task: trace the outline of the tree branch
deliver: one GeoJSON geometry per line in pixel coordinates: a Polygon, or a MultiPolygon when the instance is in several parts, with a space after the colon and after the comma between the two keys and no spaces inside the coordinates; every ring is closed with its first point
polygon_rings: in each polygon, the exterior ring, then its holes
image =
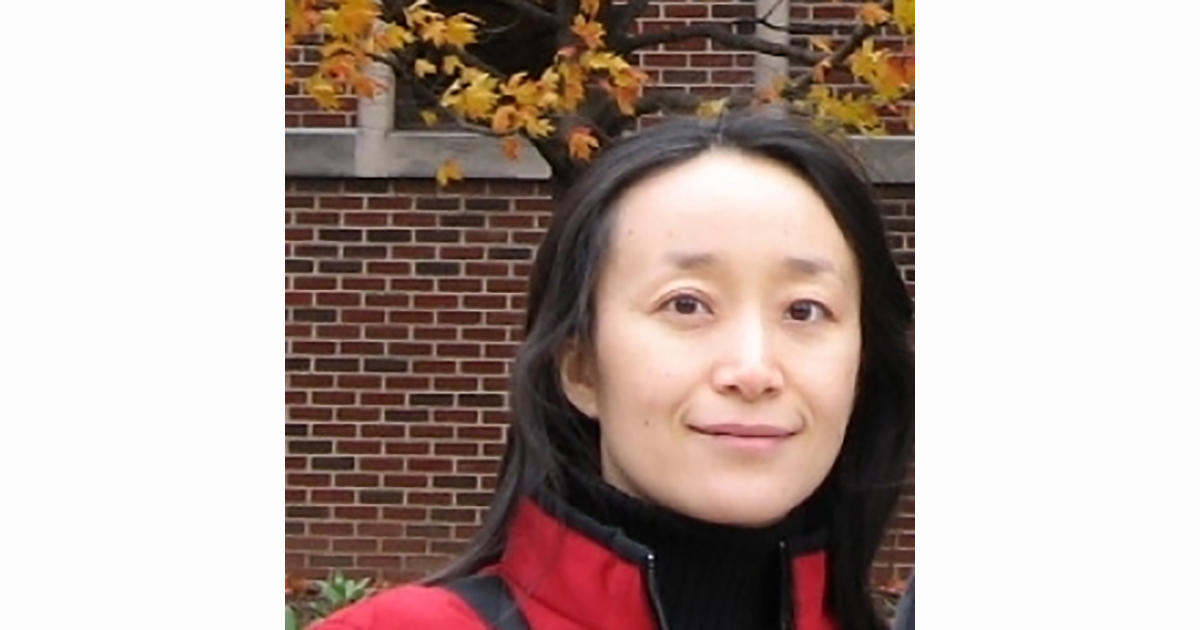
{"type": "MultiPolygon", "coordinates": [[[[869,37],[873,35],[878,31],[877,27],[869,25],[861,21],[856,27],[850,38],[845,41],[830,55],[823,59],[820,63],[828,62],[827,67],[835,67],[844,63],[863,43],[869,37]]],[[[787,91],[802,94],[812,85],[814,79],[813,71],[809,71],[787,91]]],[[[892,2],[889,0],[882,3],[883,8],[890,10],[892,2]]]]}
{"type": "Polygon", "coordinates": [[[579,0],[557,0],[556,5],[556,12],[557,23],[559,27],[568,27],[571,23],[574,17],[579,11],[579,0]]]}
{"type": "Polygon", "coordinates": [[[771,43],[754,36],[736,34],[722,24],[714,23],[703,23],[682,26],[665,30],[628,37],[619,37],[611,46],[619,54],[627,54],[637,49],[701,37],[706,38],[734,49],[760,53],[779,57],[783,57],[812,66],[822,60],[822,56],[811,51],[791,45],[771,43]]]}
{"type": "Polygon", "coordinates": [[[668,113],[695,114],[697,108],[705,99],[695,94],[680,90],[656,90],[645,94],[635,103],[635,115],[640,116],[652,114],[662,111],[668,113]]]}
{"type": "Polygon", "coordinates": [[[553,27],[559,26],[559,21],[558,17],[533,3],[528,0],[498,0],[499,3],[511,8],[520,16],[528,18],[534,22],[541,25],[553,27]]]}
{"type": "Polygon", "coordinates": [[[508,75],[481,59],[477,56],[463,49],[456,49],[448,52],[443,50],[443,54],[450,54],[455,55],[466,64],[474,67],[485,72],[502,81],[508,81],[508,75]]]}
{"type": "Polygon", "coordinates": [[[442,104],[439,95],[417,77],[412,70],[398,60],[387,58],[377,55],[371,55],[378,61],[386,63],[393,68],[398,80],[402,80],[423,98],[433,103],[433,107],[440,117],[452,121],[456,127],[463,130],[495,137],[502,137],[506,134],[496,133],[489,127],[468,121],[442,104]]]}
{"type": "Polygon", "coordinates": [[[606,32],[623,36],[630,28],[634,21],[644,13],[652,0],[627,0],[619,11],[616,12],[611,24],[605,24],[606,32]]]}

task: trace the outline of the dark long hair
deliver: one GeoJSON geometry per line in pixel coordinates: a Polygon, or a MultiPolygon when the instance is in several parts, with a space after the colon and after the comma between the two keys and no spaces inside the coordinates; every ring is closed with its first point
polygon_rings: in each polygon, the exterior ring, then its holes
{"type": "Polygon", "coordinates": [[[508,522],[520,500],[539,487],[561,490],[565,474],[599,475],[598,423],[583,416],[567,400],[560,386],[557,355],[569,339],[592,343],[595,284],[609,249],[614,205],[623,193],[646,177],[720,146],[768,158],[792,169],[821,195],[856,257],[862,289],[862,349],[857,396],[842,449],[827,479],[818,491],[830,504],[830,606],[845,630],[880,628],[869,594],[869,570],[905,480],[914,437],[914,355],[908,340],[913,321],[913,304],[889,250],[880,213],[867,180],[857,163],[831,142],[791,121],[759,116],[735,116],[717,120],[673,119],[626,138],[603,153],[564,194],[536,259],[529,282],[525,338],[513,365],[510,386],[512,417],[494,499],[481,528],[461,558],[428,581],[435,583],[470,574],[498,560],[503,552],[508,522]]]}

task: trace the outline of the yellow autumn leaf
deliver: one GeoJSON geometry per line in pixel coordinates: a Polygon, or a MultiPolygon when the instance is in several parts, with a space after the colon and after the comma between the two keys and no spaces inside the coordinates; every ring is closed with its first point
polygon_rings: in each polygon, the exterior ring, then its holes
{"type": "Polygon", "coordinates": [[[859,12],[860,18],[864,23],[873,26],[877,26],[886,22],[891,18],[891,14],[879,4],[874,2],[868,2],[863,5],[859,12]]]}
{"type": "Polygon", "coordinates": [[[882,61],[882,51],[874,51],[874,41],[871,39],[866,39],[858,50],[853,53],[850,58],[850,69],[854,76],[861,79],[867,79],[877,73],[877,67],[882,61]]]}
{"type": "Polygon", "coordinates": [[[905,118],[906,120],[907,127],[910,131],[915,133],[915,104],[908,106],[908,110],[905,118]]]}
{"type": "Polygon", "coordinates": [[[902,32],[906,34],[915,34],[915,0],[897,0],[894,5],[893,10],[894,21],[902,32]]]}
{"type": "Polygon", "coordinates": [[[501,149],[505,157],[510,160],[517,160],[519,157],[520,142],[517,136],[509,135],[510,136],[505,136],[501,143],[501,149]]]}
{"type": "Polygon", "coordinates": [[[644,72],[631,68],[627,64],[623,70],[612,74],[613,80],[611,86],[607,86],[610,93],[614,98],[621,112],[626,115],[634,115],[636,108],[636,101],[641,95],[643,86],[649,78],[644,72]]]}
{"type": "Polygon", "coordinates": [[[612,52],[603,52],[585,51],[580,58],[580,63],[585,67],[595,70],[603,70],[611,72],[618,71],[628,67],[628,63],[612,52]]]}
{"type": "Polygon", "coordinates": [[[500,96],[496,91],[498,80],[488,75],[480,73],[462,90],[461,99],[461,113],[473,119],[480,120],[488,119],[500,96]]]}
{"type": "Polygon", "coordinates": [[[406,28],[394,23],[387,23],[376,36],[377,45],[384,50],[391,50],[400,49],[416,41],[416,36],[406,28]]]}
{"type": "Polygon", "coordinates": [[[533,138],[542,138],[547,136],[554,131],[554,126],[548,119],[542,118],[532,118],[524,121],[523,127],[526,134],[533,138]]]}
{"type": "Polygon", "coordinates": [[[342,39],[336,39],[326,43],[318,49],[322,58],[327,59],[343,53],[348,54],[353,54],[354,49],[349,41],[342,39]]]}
{"type": "Polygon", "coordinates": [[[538,82],[527,80],[527,74],[523,71],[512,75],[509,79],[501,88],[501,93],[512,98],[518,105],[525,106],[534,106],[540,100],[540,91],[538,82]]]}
{"type": "Polygon", "coordinates": [[[295,81],[295,77],[292,68],[288,66],[285,66],[285,86],[291,86],[295,81]]]}
{"type": "Polygon", "coordinates": [[[444,187],[450,182],[464,179],[460,164],[456,159],[450,158],[445,161],[436,171],[435,177],[439,187],[444,187]]]}
{"type": "Polygon", "coordinates": [[[559,65],[559,74],[562,78],[563,87],[561,105],[565,110],[574,110],[582,101],[586,93],[586,71],[577,64],[568,62],[559,65]]]}
{"type": "Polygon", "coordinates": [[[332,83],[318,75],[314,75],[306,81],[305,91],[321,106],[327,109],[333,109],[338,106],[337,91],[335,87],[332,83]]]}
{"type": "Polygon", "coordinates": [[[599,22],[587,20],[583,15],[576,15],[570,30],[583,40],[587,48],[591,50],[599,48],[603,45],[603,39],[605,35],[605,29],[599,22]]]}
{"type": "Polygon", "coordinates": [[[817,35],[810,38],[810,44],[816,49],[828,53],[833,53],[833,48],[830,37],[822,35],[817,35]]]}
{"type": "Polygon", "coordinates": [[[600,0],[582,0],[580,7],[582,13],[590,17],[595,17],[599,11],[600,5],[600,0]]]}
{"type": "Polygon", "coordinates": [[[418,27],[420,38],[425,41],[441,46],[446,43],[446,36],[447,22],[439,20],[431,20],[422,24],[418,27]]]}
{"type": "Polygon", "coordinates": [[[428,9],[429,4],[428,0],[416,0],[403,9],[406,23],[414,25],[422,25],[432,20],[441,18],[440,15],[428,9]]]}
{"type": "Polygon", "coordinates": [[[420,58],[415,61],[414,66],[414,71],[418,77],[423,77],[427,75],[437,73],[437,66],[426,59],[420,58]]]}
{"type": "Polygon", "coordinates": [[[437,124],[438,120],[438,116],[436,112],[432,110],[426,109],[419,112],[421,117],[427,126],[433,126],[437,124]]]}
{"type": "Polygon", "coordinates": [[[476,33],[478,18],[467,14],[459,13],[446,20],[443,37],[445,43],[461,48],[476,42],[476,33]]]}
{"type": "Polygon", "coordinates": [[[722,98],[718,99],[712,99],[701,102],[696,109],[696,115],[704,117],[714,117],[718,116],[724,112],[726,108],[728,100],[727,98],[722,98]]]}
{"type": "Polygon", "coordinates": [[[461,60],[455,55],[446,55],[443,60],[443,73],[447,75],[453,75],[457,71],[464,69],[465,67],[461,60]]]}
{"type": "Polygon", "coordinates": [[[569,153],[572,158],[580,160],[586,160],[590,159],[591,155],[599,146],[599,141],[593,134],[591,130],[585,127],[575,127],[570,133],[568,137],[568,143],[569,153]]]}

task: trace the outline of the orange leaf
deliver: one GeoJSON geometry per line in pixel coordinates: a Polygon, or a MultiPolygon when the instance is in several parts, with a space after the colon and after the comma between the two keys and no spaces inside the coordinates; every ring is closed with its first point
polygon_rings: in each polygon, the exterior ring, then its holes
{"type": "Polygon", "coordinates": [[[864,23],[873,26],[877,26],[886,22],[891,18],[891,14],[879,4],[874,2],[868,2],[863,5],[860,11],[860,17],[864,23]]]}
{"type": "Polygon", "coordinates": [[[813,74],[814,82],[819,83],[825,83],[825,74],[831,67],[831,62],[829,58],[824,59],[813,67],[813,74]]]}
{"type": "Polygon", "coordinates": [[[581,11],[590,17],[595,17],[599,10],[600,6],[600,0],[582,0],[581,5],[581,11]]]}
{"type": "Polygon", "coordinates": [[[515,106],[510,104],[506,104],[498,107],[492,117],[491,128],[494,133],[502,134],[511,132],[515,127],[518,121],[518,112],[515,106]]]}
{"type": "Polygon", "coordinates": [[[570,133],[568,139],[568,144],[570,156],[575,159],[584,160],[588,160],[595,149],[599,148],[599,142],[590,129],[581,126],[573,129],[570,133]]]}
{"type": "Polygon", "coordinates": [[[463,180],[463,175],[460,164],[456,159],[450,158],[445,161],[442,166],[437,169],[435,177],[439,187],[445,187],[451,181],[463,180]]]}
{"type": "Polygon", "coordinates": [[[909,130],[915,133],[915,104],[908,106],[906,118],[906,123],[909,130]]]}
{"type": "Polygon", "coordinates": [[[818,50],[828,53],[832,53],[833,49],[831,40],[828,36],[818,35],[810,38],[811,45],[818,50]]]}
{"type": "Polygon", "coordinates": [[[516,161],[519,157],[519,152],[520,144],[519,139],[515,136],[510,135],[504,138],[501,143],[501,148],[504,155],[507,159],[516,161]]]}
{"type": "Polygon", "coordinates": [[[593,50],[602,46],[605,33],[603,25],[598,22],[586,20],[582,15],[576,15],[571,30],[584,41],[588,49],[593,50]]]}

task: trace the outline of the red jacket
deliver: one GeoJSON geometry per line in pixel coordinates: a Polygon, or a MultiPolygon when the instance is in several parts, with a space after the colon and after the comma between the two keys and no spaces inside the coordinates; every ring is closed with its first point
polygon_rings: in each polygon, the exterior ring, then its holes
{"type": "MultiPolygon", "coordinates": [[[[651,599],[653,591],[647,588],[645,558],[637,558],[637,547],[612,530],[601,530],[577,519],[556,519],[535,502],[527,499],[519,506],[511,524],[506,549],[499,564],[491,568],[504,579],[532,630],[660,630],[651,599]]],[[[449,591],[433,586],[407,585],[386,590],[336,613],[314,626],[313,630],[488,630],[486,626],[466,603],[449,591]]],[[[814,551],[795,555],[791,561],[793,630],[832,630],[836,628],[825,607],[826,552],[814,551]]]]}

